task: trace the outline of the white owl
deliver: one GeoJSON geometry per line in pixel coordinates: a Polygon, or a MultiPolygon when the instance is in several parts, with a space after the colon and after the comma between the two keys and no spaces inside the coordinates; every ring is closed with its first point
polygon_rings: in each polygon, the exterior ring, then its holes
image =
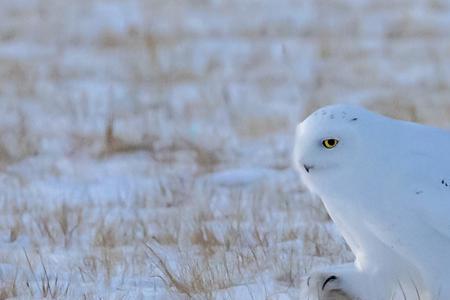
{"type": "Polygon", "coordinates": [[[450,300],[450,133],[443,130],[408,122],[396,120],[370,112],[360,107],[348,105],[335,105],[321,108],[297,126],[294,154],[295,165],[309,190],[320,197],[333,220],[357,258],[353,264],[337,266],[314,273],[307,279],[311,296],[320,299],[339,299],[343,294],[353,299],[374,300],[402,299],[450,300]]]}

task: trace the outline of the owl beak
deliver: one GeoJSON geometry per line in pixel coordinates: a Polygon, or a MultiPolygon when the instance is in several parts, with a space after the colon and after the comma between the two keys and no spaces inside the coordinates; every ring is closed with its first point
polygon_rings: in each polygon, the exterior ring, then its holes
{"type": "Polygon", "coordinates": [[[311,169],[315,168],[313,167],[315,166],[304,164],[303,165],[303,166],[307,173],[309,173],[311,169]]]}

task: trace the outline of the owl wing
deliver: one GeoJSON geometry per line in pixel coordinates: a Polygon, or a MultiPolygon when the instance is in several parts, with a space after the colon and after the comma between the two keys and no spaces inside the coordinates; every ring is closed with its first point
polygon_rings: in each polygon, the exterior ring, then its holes
{"type": "Polygon", "coordinates": [[[430,226],[430,230],[434,230],[450,240],[450,132],[440,129],[407,122],[400,122],[402,129],[401,134],[404,139],[402,139],[403,143],[397,147],[396,154],[397,159],[394,163],[399,170],[399,186],[405,187],[400,193],[402,198],[405,202],[403,205],[405,210],[410,209],[414,210],[413,215],[417,215],[417,222],[423,222],[423,226],[430,226]]]}
{"type": "Polygon", "coordinates": [[[403,199],[407,199],[405,205],[405,210],[409,207],[414,210],[414,213],[417,217],[417,222],[423,222],[423,226],[430,226],[429,230],[436,232],[450,241],[450,149],[448,156],[439,151],[430,151],[430,153],[415,155],[410,161],[410,167],[406,168],[409,174],[405,174],[405,178],[410,182],[404,186],[408,187],[408,191],[403,191],[409,194],[403,199]]]}
{"type": "Polygon", "coordinates": [[[450,241],[450,177],[440,176],[442,177],[434,177],[433,183],[429,187],[423,186],[425,187],[415,191],[415,198],[412,203],[417,211],[418,221],[423,221],[425,225],[431,226],[431,228],[445,237],[450,241]]]}

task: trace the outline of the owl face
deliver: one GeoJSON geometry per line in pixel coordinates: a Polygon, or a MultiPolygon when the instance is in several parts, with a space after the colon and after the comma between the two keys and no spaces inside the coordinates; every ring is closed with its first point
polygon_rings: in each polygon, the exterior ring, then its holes
{"type": "Polygon", "coordinates": [[[362,138],[362,134],[358,125],[360,121],[360,113],[355,108],[346,106],[334,106],[321,109],[310,116],[297,126],[294,151],[294,165],[301,175],[303,180],[311,190],[318,189],[322,190],[326,187],[328,189],[337,184],[343,184],[342,179],[350,177],[346,173],[352,170],[357,170],[356,166],[363,152],[362,138]]]}

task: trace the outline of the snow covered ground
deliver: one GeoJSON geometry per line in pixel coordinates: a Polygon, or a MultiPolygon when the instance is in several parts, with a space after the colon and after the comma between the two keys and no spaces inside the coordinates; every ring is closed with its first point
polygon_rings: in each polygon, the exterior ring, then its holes
{"type": "Polygon", "coordinates": [[[360,103],[383,113],[440,126],[450,126],[450,5],[447,1],[283,0],[279,1],[195,0],[78,0],[14,0],[0,3],[0,298],[109,299],[302,299],[302,276],[315,266],[352,260],[352,256],[319,201],[305,191],[291,167],[292,138],[296,123],[318,106],[338,102],[360,103]]]}

